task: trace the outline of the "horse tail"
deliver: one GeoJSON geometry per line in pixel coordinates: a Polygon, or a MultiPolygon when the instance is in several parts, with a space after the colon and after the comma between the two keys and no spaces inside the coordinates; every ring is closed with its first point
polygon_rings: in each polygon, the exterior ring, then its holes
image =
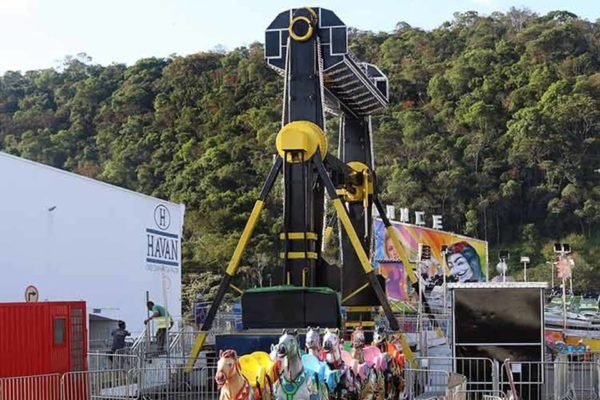
{"type": "Polygon", "coordinates": [[[263,399],[262,390],[258,377],[256,377],[255,397],[258,399],[256,400],[261,400],[263,399]]]}
{"type": "Polygon", "coordinates": [[[273,383],[269,374],[266,374],[265,376],[267,381],[266,384],[266,385],[269,389],[270,395],[271,400],[274,396],[273,395],[273,383]]]}

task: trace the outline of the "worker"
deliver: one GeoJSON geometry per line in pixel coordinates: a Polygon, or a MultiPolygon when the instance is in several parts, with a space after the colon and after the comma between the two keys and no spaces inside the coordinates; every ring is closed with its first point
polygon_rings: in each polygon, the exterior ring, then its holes
{"type": "Polygon", "coordinates": [[[172,321],[167,311],[163,306],[156,304],[152,301],[148,301],[147,306],[148,310],[153,314],[144,321],[144,324],[146,324],[152,319],[156,320],[158,328],[156,334],[156,338],[158,351],[163,351],[164,349],[165,342],[167,331],[172,325],[172,321]]]}
{"type": "Polygon", "coordinates": [[[124,321],[120,320],[118,322],[118,329],[113,330],[111,334],[112,338],[111,354],[109,358],[112,364],[113,358],[112,354],[119,354],[125,347],[125,341],[126,337],[132,335],[126,329],[126,325],[124,321]]]}

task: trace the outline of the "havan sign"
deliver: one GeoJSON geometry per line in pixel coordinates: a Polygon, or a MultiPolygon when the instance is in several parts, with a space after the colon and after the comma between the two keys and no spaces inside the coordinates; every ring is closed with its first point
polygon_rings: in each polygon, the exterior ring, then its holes
{"type": "Polygon", "coordinates": [[[151,270],[160,270],[168,272],[177,272],[180,266],[180,254],[179,235],[165,231],[171,226],[171,218],[169,210],[166,206],[160,204],[155,208],[153,219],[156,227],[151,228],[146,228],[146,237],[147,241],[146,252],[146,267],[151,270]]]}

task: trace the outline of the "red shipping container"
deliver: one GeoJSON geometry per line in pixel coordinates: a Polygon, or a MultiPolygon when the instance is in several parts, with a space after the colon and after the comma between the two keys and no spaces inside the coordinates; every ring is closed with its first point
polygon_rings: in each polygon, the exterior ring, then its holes
{"type": "Polygon", "coordinates": [[[8,303],[0,303],[0,378],[9,377],[54,374],[87,370],[87,344],[86,307],[83,301],[71,302],[8,303]]]}

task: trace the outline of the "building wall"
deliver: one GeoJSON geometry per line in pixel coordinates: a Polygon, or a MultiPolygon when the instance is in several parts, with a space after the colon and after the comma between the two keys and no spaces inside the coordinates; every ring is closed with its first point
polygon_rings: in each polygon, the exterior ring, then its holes
{"type": "Polygon", "coordinates": [[[176,318],[181,315],[181,236],[185,206],[167,202],[15,157],[0,153],[0,268],[3,273],[0,282],[0,301],[23,301],[26,287],[32,284],[38,288],[40,301],[86,300],[88,311],[110,318],[125,320],[131,332],[141,331],[146,313],[145,303],[147,290],[155,303],[166,304],[171,314],[176,318]]]}

